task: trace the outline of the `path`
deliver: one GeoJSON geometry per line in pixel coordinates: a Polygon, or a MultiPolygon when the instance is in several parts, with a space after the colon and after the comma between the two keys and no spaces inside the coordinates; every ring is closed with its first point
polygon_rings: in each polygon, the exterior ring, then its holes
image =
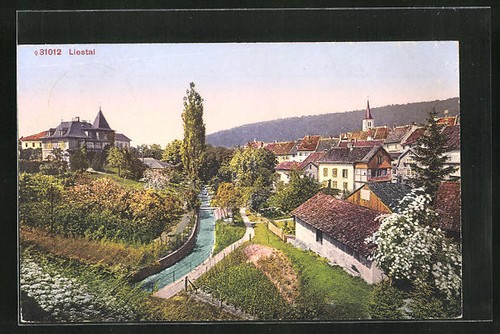
{"type": "Polygon", "coordinates": [[[183,276],[174,282],[160,289],[152,295],[153,296],[166,299],[170,298],[187,287],[186,286],[186,277],[191,281],[194,281],[210,269],[227,255],[237,248],[243,243],[250,240],[254,237],[255,233],[251,223],[245,212],[245,208],[240,208],[241,215],[246,227],[245,235],[239,240],[229,246],[214,256],[209,257],[201,264],[195,268],[188,274],[183,276]]]}

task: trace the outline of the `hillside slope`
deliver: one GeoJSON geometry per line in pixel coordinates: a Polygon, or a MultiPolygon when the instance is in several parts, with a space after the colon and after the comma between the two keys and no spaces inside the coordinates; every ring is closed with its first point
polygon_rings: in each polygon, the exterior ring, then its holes
{"type": "MultiPolygon", "coordinates": [[[[244,145],[249,141],[256,140],[265,142],[295,140],[306,135],[336,136],[342,133],[360,130],[365,110],[296,117],[249,124],[217,132],[206,136],[206,143],[216,146],[234,147],[244,145]]],[[[439,100],[426,102],[410,103],[402,105],[391,105],[370,109],[374,118],[376,126],[386,125],[388,126],[409,124],[414,123],[418,124],[425,123],[426,114],[435,106],[439,116],[443,116],[444,110],[449,110],[448,116],[458,115],[460,106],[458,97],[445,100],[439,100]]]]}

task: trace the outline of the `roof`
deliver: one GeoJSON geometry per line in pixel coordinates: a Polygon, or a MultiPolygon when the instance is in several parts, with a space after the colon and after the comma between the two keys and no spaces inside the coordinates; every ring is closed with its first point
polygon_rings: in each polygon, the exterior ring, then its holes
{"type": "Polygon", "coordinates": [[[445,137],[446,141],[445,147],[449,150],[459,149],[460,147],[460,125],[453,125],[451,126],[446,126],[442,131],[442,135],[445,137]]]}
{"type": "Polygon", "coordinates": [[[35,141],[39,140],[46,135],[48,131],[44,131],[33,135],[30,135],[25,137],[21,137],[20,140],[23,141],[35,141]]]}
{"type": "MultiPolygon", "coordinates": [[[[347,163],[351,163],[364,161],[365,156],[367,156],[373,148],[371,147],[354,147],[350,148],[344,147],[334,147],[325,153],[317,162],[328,162],[347,163]]],[[[378,150],[378,147],[375,148],[378,150]]]]}
{"type": "Polygon", "coordinates": [[[461,201],[460,182],[442,182],[436,192],[436,196],[433,204],[435,212],[438,214],[438,226],[443,229],[454,232],[460,232],[461,228],[461,201]]]}
{"type": "Polygon", "coordinates": [[[386,126],[381,126],[379,127],[375,127],[367,129],[369,130],[363,131],[359,130],[361,131],[348,132],[341,135],[342,138],[361,140],[368,140],[369,137],[376,140],[385,140],[391,131],[391,129],[386,126]]]}
{"type": "Polygon", "coordinates": [[[458,117],[456,116],[447,116],[449,117],[444,117],[440,118],[437,120],[437,124],[445,125],[449,126],[456,125],[457,123],[458,117]]]}
{"type": "Polygon", "coordinates": [[[371,110],[369,105],[369,101],[367,99],[367,106],[365,114],[365,119],[373,119],[372,115],[371,114],[371,110]]]}
{"type": "Polygon", "coordinates": [[[174,167],[173,165],[167,162],[157,160],[153,158],[149,157],[147,158],[143,158],[142,161],[147,167],[154,169],[161,169],[170,167],[174,167]]]}
{"type": "Polygon", "coordinates": [[[355,140],[353,141],[341,141],[338,145],[338,147],[348,147],[350,143],[351,144],[355,147],[370,147],[379,146],[383,145],[384,141],[382,140],[355,140]]]}
{"type": "Polygon", "coordinates": [[[52,135],[45,136],[43,139],[47,138],[51,139],[66,138],[89,138],[85,132],[87,129],[91,128],[91,124],[86,122],[74,121],[66,121],[59,124],[56,128],[52,135]]]}
{"type": "Polygon", "coordinates": [[[378,230],[380,223],[376,218],[381,214],[374,210],[347,202],[320,192],[291,212],[291,214],[310,225],[320,230],[332,238],[350,247],[361,254],[366,257],[370,255],[373,245],[365,244],[365,239],[378,230]]]}
{"type": "Polygon", "coordinates": [[[282,142],[268,143],[263,147],[270,151],[276,155],[288,155],[292,149],[295,144],[295,142],[291,141],[287,142],[282,142]]]}
{"type": "Polygon", "coordinates": [[[331,148],[334,147],[338,146],[340,139],[338,138],[320,138],[317,149],[317,151],[326,151],[331,148]]]}
{"type": "Polygon", "coordinates": [[[305,136],[298,144],[297,151],[314,151],[317,149],[320,138],[320,136],[305,136]]]}
{"type": "Polygon", "coordinates": [[[119,133],[115,133],[115,141],[124,141],[129,142],[132,140],[123,134],[119,133]]]}
{"type": "Polygon", "coordinates": [[[294,161],[284,161],[280,163],[274,168],[277,170],[288,170],[297,169],[300,167],[301,163],[294,161]]]}
{"type": "Polygon", "coordinates": [[[100,108],[99,111],[93,123],[92,127],[95,129],[107,130],[111,130],[111,129],[100,108]]]}
{"type": "Polygon", "coordinates": [[[375,140],[385,140],[390,133],[391,131],[391,129],[386,126],[381,126],[383,127],[378,127],[370,129],[371,130],[375,130],[375,132],[371,137],[375,140]]]}
{"type": "Polygon", "coordinates": [[[310,163],[314,163],[316,162],[324,156],[326,152],[314,152],[312,153],[306,157],[306,159],[301,163],[299,168],[302,169],[310,163]]]}
{"type": "Polygon", "coordinates": [[[412,126],[410,125],[406,125],[408,126],[403,126],[395,127],[388,135],[385,140],[385,143],[392,143],[401,142],[405,136],[406,135],[407,135],[409,131],[411,131],[412,126]]]}
{"type": "Polygon", "coordinates": [[[366,183],[361,189],[366,187],[370,189],[389,209],[394,210],[395,208],[403,198],[405,196],[410,193],[412,188],[408,185],[397,183],[366,183]]]}
{"type": "Polygon", "coordinates": [[[414,129],[414,130],[402,144],[405,145],[414,145],[417,141],[425,132],[426,131],[425,128],[421,127],[417,128],[414,129]]]}

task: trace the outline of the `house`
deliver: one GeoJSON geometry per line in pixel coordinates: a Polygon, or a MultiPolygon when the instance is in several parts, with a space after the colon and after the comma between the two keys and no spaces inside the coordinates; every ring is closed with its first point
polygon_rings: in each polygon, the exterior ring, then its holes
{"type": "Polygon", "coordinates": [[[47,134],[48,130],[47,131],[43,131],[39,133],[32,135],[27,136],[25,137],[21,137],[19,140],[21,144],[21,149],[26,149],[31,148],[33,149],[42,148],[42,142],[41,138],[42,138],[47,134]]]}
{"type": "Polygon", "coordinates": [[[280,181],[286,183],[290,182],[290,175],[292,170],[298,170],[300,166],[300,163],[295,161],[282,161],[275,167],[275,171],[279,177],[278,183],[280,181]]]}
{"type": "Polygon", "coordinates": [[[362,140],[352,139],[348,141],[343,141],[339,142],[338,147],[369,147],[382,146],[384,142],[384,140],[362,140]]]}
{"type": "Polygon", "coordinates": [[[279,163],[280,162],[287,161],[291,160],[292,157],[290,153],[296,142],[290,141],[287,142],[277,142],[265,144],[264,148],[272,152],[276,157],[279,163]]]}
{"type": "Polygon", "coordinates": [[[350,203],[319,192],[310,199],[292,211],[296,228],[296,238],[295,243],[303,248],[310,250],[327,259],[332,263],[340,266],[353,275],[360,277],[370,284],[379,283],[384,277],[383,271],[378,268],[376,263],[368,259],[374,246],[364,241],[379,229],[380,223],[376,218],[380,215],[380,212],[350,203]]]}
{"type": "Polygon", "coordinates": [[[360,161],[355,162],[354,169],[354,189],[356,189],[368,182],[391,182],[392,178],[392,158],[381,145],[377,147],[373,147],[360,161]]]}
{"type": "MultiPolygon", "coordinates": [[[[63,158],[68,162],[70,153],[82,146],[86,146],[87,151],[103,151],[105,147],[112,144],[115,140],[116,133],[110,127],[100,108],[99,111],[93,123],[92,124],[77,117],[70,121],[63,121],[54,129],[50,129],[46,135],[41,138],[42,144],[42,159],[53,159],[53,150],[59,148],[62,152],[63,158]]],[[[119,137],[121,144],[128,143],[130,146],[130,139],[123,137],[119,137]]]]}
{"type": "Polygon", "coordinates": [[[392,213],[404,196],[410,193],[411,187],[407,185],[396,183],[370,183],[365,184],[356,190],[350,195],[346,199],[348,202],[375,210],[384,213],[392,213]]]}
{"type": "Polygon", "coordinates": [[[321,137],[323,138],[320,138],[316,152],[325,152],[332,148],[332,147],[336,147],[338,146],[340,142],[340,138],[325,137],[321,137]]]}
{"type": "Polygon", "coordinates": [[[384,149],[389,153],[397,152],[402,154],[403,148],[402,144],[413,131],[417,127],[413,125],[406,125],[402,126],[394,127],[387,137],[384,141],[384,149]]]}
{"type": "Polygon", "coordinates": [[[115,136],[115,140],[114,138],[115,143],[114,145],[119,148],[124,148],[129,149],[130,147],[130,145],[131,139],[130,139],[126,136],[125,135],[120,133],[116,133],[115,136]]]}
{"type": "Polygon", "coordinates": [[[434,211],[438,214],[438,221],[437,226],[446,232],[448,235],[456,240],[460,240],[461,236],[461,195],[460,182],[453,182],[447,181],[441,183],[437,191],[433,206],[434,211]]]}
{"type": "Polygon", "coordinates": [[[460,163],[461,159],[460,148],[460,125],[451,125],[443,128],[442,133],[446,140],[446,144],[445,144],[447,160],[446,167],[451,166],[455,167],[457,169],[449,176],[452,178],[460,178],[461,174],[460,163]]]}
{"type": "Polygon", "coordinates": [[[167,168],[172,168],[175,166],[171,164],[170,163],[158,160],[154,158],[148,157],[140,159],[142,160],[142,161],[148,168],[156,170],[161,170],[167,168]]]}
{"type": "Polygon", "coordinates": [[[318,160],[319,160],[323,157],[326,152],[322,151],[323,152],[316,152],[312,153],[301,163],[300,164],[299,169],[303,171],[305,175],[316,180],[318,180],[318,160]]]}
{"type": "Polygon", "coordinates": [[[314,153],[317,149],[319,144],[320,138],[320,136],[319,136],[313,135],[315,136],[306,136],[297,142],[297,152],[296,161],[303,162],[309,154],[314,153]]]}
{"type": "Polygon", "coordinates": [[[392,178],[392,182],[403,184],[411,184],[411,179],[416,175],[415,170],[413,167],[417,163],[415,159],[416,155],[414,151],[411,147],[407,147],[399,156],[395,164],[394,163],[392,178]]]}
{"type": "Polygon", "coordinates": [[[391,156],[380,146],[378,147],[334,147],[317,160],[318,168],[318,181],[326,187],[330,187],[346,191],[351,192],[367,182],[389,182],[391,179],[391,156]]]}

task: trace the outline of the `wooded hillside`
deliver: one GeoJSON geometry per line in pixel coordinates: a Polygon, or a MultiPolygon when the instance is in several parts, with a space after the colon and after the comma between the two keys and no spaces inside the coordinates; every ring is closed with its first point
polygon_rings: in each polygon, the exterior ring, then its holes
{"type": "MultiPolygon", "coordinates": [[[[265,142],[295,140],[306,135],[336,136],[341,133],[361,130],[361,125],[365,110],[354,111],[288,118],[245,125],[207,135],[206,143],[216,146],[233,147],[243,145],[250,141],[256,140],[265,142]]],[[[439,116],[444,116],[443,111],[448,110],[448,115],[451,116],[459,114],[460,107],[458,98],[452,98],[445,100],[439,100],[426,102],[410,103],[402,105],[392,105],[376,108],[371,108],[372,116],[374,117],[376,126],[388,125],[388,126],[409,124],[413,123],[420,124],[425,123],[426,114],[435,106],[439,116]]]]}

